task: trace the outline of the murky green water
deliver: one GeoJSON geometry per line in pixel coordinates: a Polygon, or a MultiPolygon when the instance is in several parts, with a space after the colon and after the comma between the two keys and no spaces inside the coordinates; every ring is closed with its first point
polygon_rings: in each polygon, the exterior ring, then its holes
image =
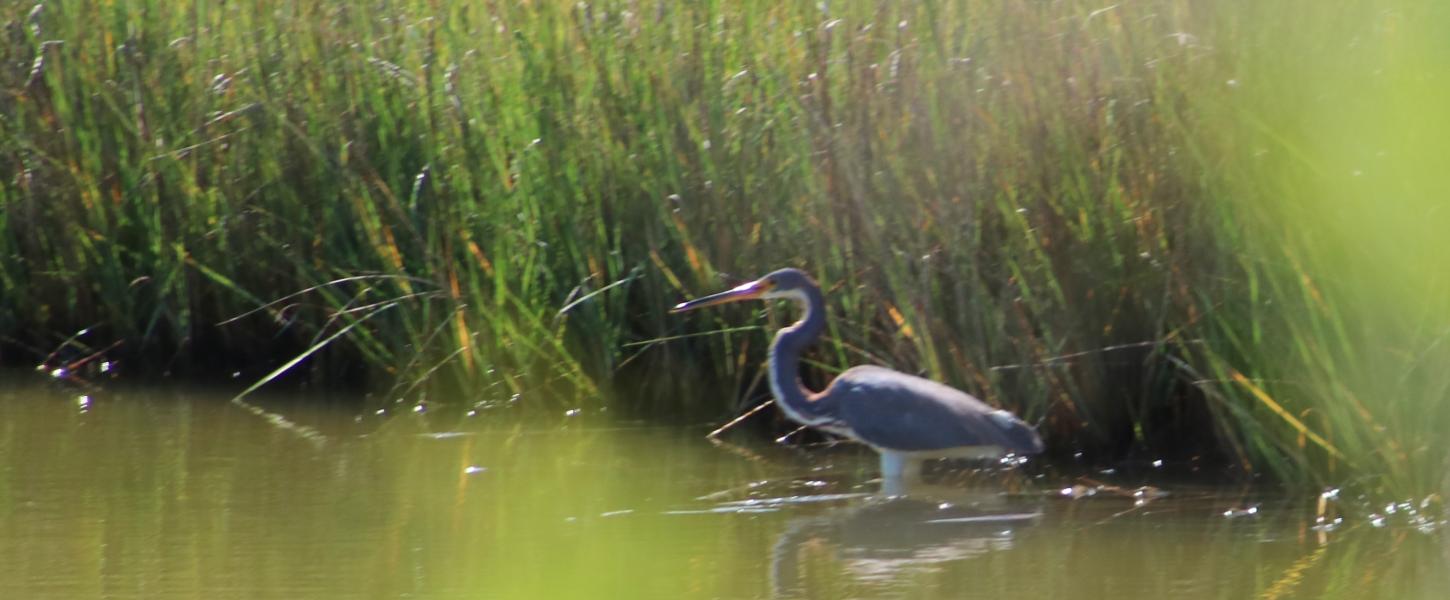
{"type": "Polygon", "coordinates": [[[438,436],[398,421],[382,429],[340,407],[287,412],[326,436],[319,444],[206,394],[98,394],[83,403],[72,390],[12,387],[0,393],[0,598],[848,598],[875,597],[938,598],[1443,598],[1450,594],[1450,551],[1439,535],[1395,524],[1379,527],[1351,523],[1326,534],[1313,529],[1313,503],[1168,487],[1169,495],[1137,507],[1133,498],[1107,492],[1072,500],[1055,491],[1072,482],[992,480],[927,489],[932,502],[871,498],[873,458],[857,451],[802,454],[776,448],[721,448],[704,441],[702,431],[600,424],[517,426],[438,436]],[[1226,519],[1225,510],[1254,505],[1257,514],[1226,519]]]}

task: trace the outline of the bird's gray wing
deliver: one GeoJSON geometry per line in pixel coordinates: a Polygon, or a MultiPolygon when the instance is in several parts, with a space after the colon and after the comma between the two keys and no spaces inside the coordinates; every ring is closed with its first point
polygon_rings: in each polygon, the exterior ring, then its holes
{"type": "Polygon", "coordinates": [[[996,409],[961,391],[933,381],[878,367],[857,367],[847,371],[837,378],[823,395],[823,400],[833,403],[838,419],[865,443],[881,448],[902,451],[929,451],[968,446],[997,446],[1009,451],[1021,453],[1040,453],[1041,444],[1034,431],[1010,413],[996,409]]]}

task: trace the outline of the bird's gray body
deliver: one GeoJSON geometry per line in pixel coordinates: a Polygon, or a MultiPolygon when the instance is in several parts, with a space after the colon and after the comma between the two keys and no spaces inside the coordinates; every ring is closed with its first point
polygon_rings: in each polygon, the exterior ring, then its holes
{"type": "Polygon", "coordinates": [[[846,426],[837,432],[878,449],[923,456],[988,456],[1009,453],[1028,455],[1043,452],[1042,441],[1031,428],[1007,411],[996,409],[968,394],[937,382],[877,366],[858,366],[841,373],[815,401],[833,403],[837,421],[846,426]]]}

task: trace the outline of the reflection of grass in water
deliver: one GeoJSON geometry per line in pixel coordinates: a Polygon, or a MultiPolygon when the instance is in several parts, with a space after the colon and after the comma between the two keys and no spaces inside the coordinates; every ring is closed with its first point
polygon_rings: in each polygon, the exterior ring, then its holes
{"type": "Polygon", "coordinates": [[[1305,571],[1317,567],[1329,549],[1328,545],[1322,545],[1306,554],[1287,569],[1264,590],[1260,593],[1259,597],[1264,600],[1276,600],[1282,598],[1289,597],[1297,592],[1303,580],[1305,571]]]}
{"type": "Polygon", "coordinates": [[[452,4],[396,2],[360,12],[343,3],[174,8],[162,2],[76,2],[3,15],[0,189],[0,331],[70,330],[99,320],[138,357],[164,358],[180,344],[254,364],[276,353],[276,325],[248,320],[217,329],[208,325],[298,289],[360,273],[382,275],[320,288],[276,310],[292,349],[308,348],[347,326],[346,345],[309,358],[321,373],[397,376],[393,395],[418,395],[424,376],[475,401],[573,407],[619,388],[644,391],[610,400],[621,408],[713,411],[729,392],[698,400],[701,379],[748,384],[768,336],[756,330],[629,346],[748,318],[726,311],[708,325],[664,316],[671,302],[786,263],[809,267],[830,287],[834,325],[816,363],[828,371],[862,361],[921,369],[1042,422],[1056,448],[1195,450],[1215,444],[1197,401],[1201,393],[1238,458],[1303,482],[1357,481],[1394,496],[1424,495],[1443,478],[1446,347],[1443,191],[1444,117],[1431,108],[1444,91],[1434,10],[1398,2],[1359,2],[1327,12],[1310,3],[1212,7],[1170,0],[1114,5],[957,3],[820,9],[748,2],[639,8],[627,3],[452,4]]]}
{"type": "Polygon", "coordinates": [[[1303,597],[1338,598],[1438,598],[1449,583],[1446,579],[1442,553],[1444,546],[1443,536],[1406,531],[1360,530],[1341,534],[1326,545],[1306,549],[1303,555],[1274,579],[1272,583],[1260,593],[1260,597],[1268,599],[1303,597]]]}
{"type": "Polygon", "coordinates": [[[1279,504],[1252,517],[1233,519],[1216,517],[1226,498],[1186,498],[1176,493],[1142,511],[1118,512],[1127,502],[1099,498],[1050,504],[1039,524],[1013,528],[1009,536],[998,530],[922,536],[917,547],[870,546],[870,540],[845,538],[827,518],[811,529],[789,529],[791,545],[774,547],[773,560],[786,560],[795,585],[804,589],[841,590],[841,596],[882,596],[908,589],[917,597],[1071,597],[1094,598],[1149,597],[1216,598],[1437,598],[1448,582],[1443,567],[1444,538],[1403,528],[1348,527],[1322,536],[1311,529],[1315,517],[1304,503],[1279,504]],[[860,573],[852,559],[874,554],[894,560],[896,571],[860,573]],[[985,551],[938,563],[948,548],[966,548],[980,541],[985,551]]]}
{"type": "MultiPolygon", "coordinates": [[[[876,537],[842,536],[831,508],[866,504],[794,505],[775,513],[748,515],[667,515],[672,508],[716,504],[697,497],[714,489],[792,474],[785,465],[755,463],[718,452],[682,431],[663,429],[561,431],[550,425],[513,427],[443,438],[414,435],[395,420],[393,430],[362,437],[350,435],[351,413],[322,410],[310,416],[339,441],[320,450],[227,407],[223,397],[192,396],[158,399],[155,392],[111,395],[83,414],[70,399],[41,388],[0,393],[0,454],[6,461],[0,475],[0,538],[26,542],[0,544],[0,574],[13,597],[47,596],[192,596],[224,589],[243,596],[602,597],[764,597],[777,543],[797,517],[822,521],[796,540],[792,575],[815,597],[876,597],[907,590],[912,597],[1248,598],[1270,589],[1304,556],[1320,553],[1285,597],[1438,598],[1446,582],[1444,539],[1401,529],[1346,528],[1328,534],[1328,550],[1319,550],[1309,502],[1272,507],[1254,518],[1222,519],[1215,515],[1230,503],[1174,494],[1121,518],[1106,519],[1132,503],[1130,498],[1049,501],[1038,524],[1016,528],[1008,545],[991,526],[961,534],[988,539],[991,550],[948,562],[930,562],[932,536],[923,535],[922,568],[882,573],[867,583],[848,577],[840,545],[871,543],[876,537]]],[[[879,530],[889,551],[909,541],[879,530]]]]}

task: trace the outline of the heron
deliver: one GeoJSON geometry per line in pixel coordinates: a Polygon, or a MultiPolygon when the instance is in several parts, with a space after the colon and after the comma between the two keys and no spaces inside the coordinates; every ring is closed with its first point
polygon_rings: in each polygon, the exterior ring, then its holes
{"type": "Polygon", "coordinates": [[[822,391],[816,393],[803,385],[798,377],[801,353],[821,336],[826,323],[823,294],[818,284],[802,270],[785,268],[725,291],[678,304],[670,312],[677,313],[720,304],[748,300],[790,299],[803,309],[800,319],[777,333],[768,353],[768,381],[777,405],[788,418],[800,424],[860,442],[879,453],[882,479],[888,489],[902,489],[903,484],[921,480],[924,461],[940,458],[1000,458],[1009,454],[1027,456],[1041,453],[1045,446],[1035,429],[1007,410],[997,409],[964,392],[938,382],[878,366],[855,366],[841,373],[822,391]]]}

